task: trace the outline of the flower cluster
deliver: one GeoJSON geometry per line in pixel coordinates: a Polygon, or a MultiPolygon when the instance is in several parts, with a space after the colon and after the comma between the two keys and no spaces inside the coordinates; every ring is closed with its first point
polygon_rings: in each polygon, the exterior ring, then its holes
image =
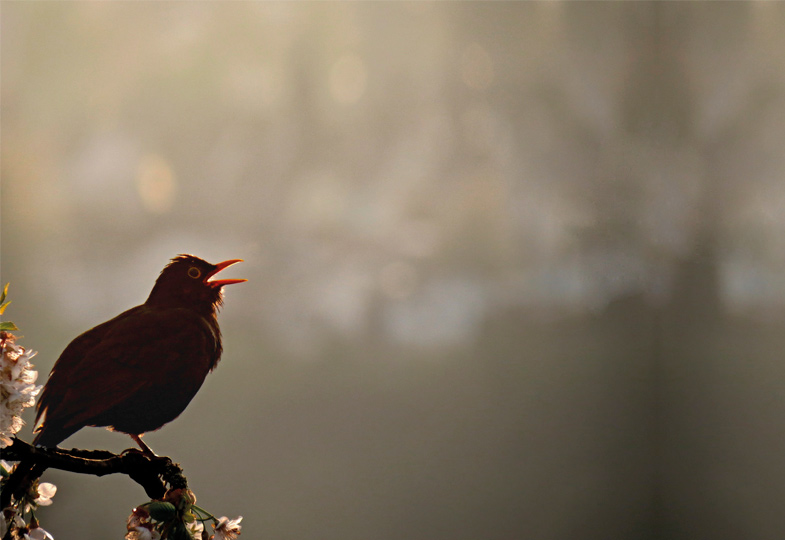
{"type": "Polygon", "coordinates": [[[19,431],[24,423],[21,417],[22,412],[25,408],[33,406],[37,395],[42,387],[34,384],[37,378],[37,371],[33,370],[30,360],[36,353],[17,344],[14,335],[4,331],[0,331],[0,447],[5,447],[11,444],[11,437],[19,431]]]}
{"type": "MultiPolygon", "coordinates": [[[[12,505],[4,509],[0,521],[0,538],[4,538],[10,528],[12,532],[12,538],[22,538],[26,540],[53,540],[52,534],[41,528],[34,511],[41,506],[48,506],[52,504],[52,500],[57,490],[56,486],[50,483],[34,481],[20,500],[13,500],[12,505]],[[29,516],[29,523],[25,520],[25,516],[29,516]]],[[[0,460],[0,486],[4,485],[9,476],[14,472],[16,465],[12,465],[4,460],[0,460]]]]}
{"type": "MultiPolygon", "coordinates": [[[[10,437],[18,433],[24,423],[20,416],[23,410],[34,405],[36,396],[42,388],[34,384],[37,378],[37,372],[33,369],[30,360],[36,353],[15,343],[15,336],[9,332],[18,329],[12,322],[0,322],[0,449],[10,445],[12,441],[10,437]]],[[[8,288],[7,284],[0,293],[0,314],[2,314],[10,302],[5,300],[8,288]]]]}
{"type": "Polygon", "coordinates": [[[172,489],[165,494],[162,500],[154,500],[134,508],[127,521],[127,529],[126,540],[234,540],[240,535],[242,515],[234,520],[225,517],[217,518],[196,505],[196,497],[192,491],[185,489],[172,489]],[[213,534],[209,535],[204,525],[205,522],[212,522],[213,534]]]}
{"type": "MultiPolygon", "coordinates": [[[[34,384],[38,376],[30,361],[36,353],[17,344],[15,336],[11,332],[18,329],[12,322],[2,321],[0,325],[0,448],[4,448],[12,444],[12,437],[16,435],[24,424],[21,415],[24,409],[33,406],[41,387],[34,384]]],[[[2,510],[0,522],[0,538],[5,537],[11,530],[11,538],[22,538],[26,540],[52,540],[52,536],[39,525],[35,512],[38,507],[50,505],[57,488],[52,483],[35,481],[29,485],[21,496],[17,494],[11,498],[11,504],[2,510]]],[[[0,487],[4,487],[17,466],[0,459],[0,487]]],[[[2,314],[9,303],[6,299],[8,284],[0,292],[0,314],[2,314]]]]}

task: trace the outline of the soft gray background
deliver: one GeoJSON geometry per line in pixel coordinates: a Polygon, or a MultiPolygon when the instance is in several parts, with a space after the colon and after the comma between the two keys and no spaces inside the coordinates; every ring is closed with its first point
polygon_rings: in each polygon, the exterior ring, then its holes
{"type": "MultiPolygon", "coordinates": [[[[312,540],[780,539],[785,533],[785,363],[785,151],[785,3],[436,3],[2,2],[2,282],[12,282],[8,318],[16,321],[44,376],[70,338],[144,299],[168,257],[188,251],[213,261],[239,257],[247,261],[225,274],[250,280],[229,288],[220,320],[225,333],[225,359],[178,421],[145,438],[154,449],[181,462],[202,505],[220,515],[244,515],[244,538],[312,540]]],[[[53,471],[45,476],[60,487],[53,506],[40,512],[43,525],[58,538],[121,538],[130,509],[146,497],[129,479],[82,477],[53,471]]],[[[126,449],[130,438],[87,428],[65,446],[126,449]]]]}

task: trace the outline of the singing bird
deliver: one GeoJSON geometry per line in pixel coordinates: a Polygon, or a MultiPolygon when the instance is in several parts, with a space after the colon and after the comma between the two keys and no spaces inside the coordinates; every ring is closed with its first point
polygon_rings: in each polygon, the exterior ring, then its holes
{"type": "Polygon", "coordinates": [[[37,404],[36,435],[33,444],[52,448],[85,426],[103,427],[130,435],[145,453],[153,453],[140,438],[144,433],[157,430],[180,415],[198,391],[207,375],[219,362],[222,351],[221,335],[217,320],[217,312],[222,302],[223,286],[247,281],[243,279],[211,279],[216,273],[242,260],[237,259],[211,264],[193,255],[178,255],[162,270],[148,298],[142,305],[132,308],[76,337],[65,349],[56,362],[37,404]]]}

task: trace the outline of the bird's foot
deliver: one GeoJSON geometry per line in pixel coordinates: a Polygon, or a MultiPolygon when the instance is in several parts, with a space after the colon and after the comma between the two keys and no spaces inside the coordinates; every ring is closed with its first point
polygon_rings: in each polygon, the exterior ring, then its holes
{"type": "Polygon", "coordinates": [[[142,453],[148,456],[153,457],[158,457],[147,444],[142,441],[141,435],[133,434],[129,434],[134,441],[138,444],[141,449],[142,453]]]}

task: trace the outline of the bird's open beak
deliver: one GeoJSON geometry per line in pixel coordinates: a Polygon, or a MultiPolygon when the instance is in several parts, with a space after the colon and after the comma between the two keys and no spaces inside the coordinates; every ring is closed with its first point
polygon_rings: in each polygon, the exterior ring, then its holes
{"type": "Polygon", "coordinates": [[[215,269],[205,277],[205,283],[213,287],[220,287],[226,285],[245,282],[248,281],[245,279],[234,279],[212,280],[208,280],[213,276],[222,270],[230,266],[243,261],[242,259],[234,259],[221,262],[215,265],[215,269]]]}

